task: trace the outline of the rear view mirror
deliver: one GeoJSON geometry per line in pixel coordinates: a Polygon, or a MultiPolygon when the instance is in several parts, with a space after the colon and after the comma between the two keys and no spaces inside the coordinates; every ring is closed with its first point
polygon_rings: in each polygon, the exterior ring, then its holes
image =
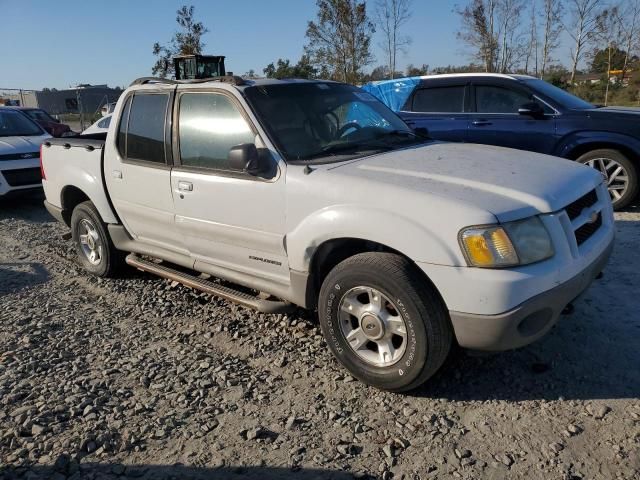
{"type": "Polygon", "coordinates": [[[256,175],[264,171],[265,169],[264,161],[259,154],[255,144],[251,143],[236,145],[230,149],[228,156],[229,168],[232,170],[247,173],[251,175],[256,175]]]}
{"type": "Polygon", "coordinates": [[[544,109],[539,103],[535,102],[529,102],[522,105],[518,110],[519,115],[525,115],[533,117],[539,117],[544,116],[544,109]]]}

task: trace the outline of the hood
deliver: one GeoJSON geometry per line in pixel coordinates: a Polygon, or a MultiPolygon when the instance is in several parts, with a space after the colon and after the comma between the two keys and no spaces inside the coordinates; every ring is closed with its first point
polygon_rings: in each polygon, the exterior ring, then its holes
{"type": "Polygon", "coordinates": [[[629,115],[640,116],[640,107],[621,107],[611,106],[607,107],[596,108],[589,111],[591,116],[609,116],[614,115],[627,116],[629,115]]]}
{"type": "Polygon", "coordinates": [[[43,141],[51,137],[47,133],[39,136],[20,136],[0,137],[0,155],[27,153],[38,152],[43,141]]]}
{"type": "Polygon", "coordinates": [[[511,221],[542,213],[548,213],[560,210],[595,187],[603,181],[601,175],[593,169],[565,159],[517,150],[481,145],[444,143],[435,143],[427,145],[398,150],[335,165],[330,165],[329,170],[336,174],[358,177],[359,180],[368,180],[464,203],[491,213],[501,222],[511,221]]]}

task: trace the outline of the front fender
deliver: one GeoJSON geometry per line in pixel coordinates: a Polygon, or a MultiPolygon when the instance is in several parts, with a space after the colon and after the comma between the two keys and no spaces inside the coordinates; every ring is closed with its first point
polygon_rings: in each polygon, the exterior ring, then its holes
{"type": "Polygon", "coordinates": [[[286,244],[291,269],[303,272],[309,271],[310,261],[318,247],[326,241],[343,238],[353,238],[376,242],[400,252],[415,262],[436,263],[442,265],[465,265],[464,259],[460,251],[455,237],[446,242],[438,235],[425,226],[400,215],[375,209],[352,205],[338,205],[321,209],[308,216],[287,235],[286,244]]]}
{"type": "Polygon", "coordinates": [[[604,148],[596,145],[609,145],[613,148],[616,146],[621,146],[634,152],[636,155],[640,153],[640,140],[627,135],[609,132],[597,131],[583,131],[581,132],[575,132],[568,135],[562,139],[555,150],[554,155],[566,158],[570,158],[573,151],[586,145],[593,144],[598,148],[604,148]]]}

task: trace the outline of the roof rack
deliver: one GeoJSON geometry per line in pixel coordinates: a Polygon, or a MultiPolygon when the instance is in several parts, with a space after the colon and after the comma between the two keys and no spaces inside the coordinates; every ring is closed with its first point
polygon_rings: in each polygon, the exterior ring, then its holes
{"type": "Polygon", "coordinates": [[[152,84],[150,83],[168,84],[195,84],[211,82],[219,82],[228,83],[237,86],[247,85],[244,79],[238,76],[232,75],[228,75],[226,76],[221,76],[201,79],[183,80],[177,80],[155,77],[142,77],[135,80],[129,86],[152,84]]]}
{"type": "Polygon", "coordinates": [[[175,80],[157,77],[140,77],[132,82],[129,86],[142,85],[153,83],[178,84],[179,82],[175,80]]]}

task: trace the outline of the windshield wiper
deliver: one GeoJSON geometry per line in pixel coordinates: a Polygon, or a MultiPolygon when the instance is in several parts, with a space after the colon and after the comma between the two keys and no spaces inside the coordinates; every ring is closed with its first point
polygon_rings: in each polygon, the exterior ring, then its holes
{"type": "Polygon", "coordinates": [[[409,130],[403,130],[396,129],[396,130],[385,131],[385,132],[380,134],[379,137],[396,136],[407,137],[420,138],[420,136],[414,132],[409,130]]]}
{"type": "Polygon", "coordinates": [[[327,156],[349,152],[354,153],[358,152],[375,150],[378,151],[385,151],[393,149],[393,147],[387,144],[369,143],[351,143],[347,144],[338,144],[328,145],[324,147],[318,152],[300,160],[311,160],[327,156]]]}

